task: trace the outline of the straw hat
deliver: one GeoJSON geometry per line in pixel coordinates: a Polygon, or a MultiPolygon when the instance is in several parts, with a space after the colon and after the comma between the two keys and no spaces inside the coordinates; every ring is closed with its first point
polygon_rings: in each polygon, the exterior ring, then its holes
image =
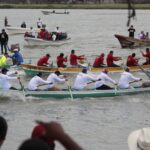
{"type": "Polygon", "coordinates": [[[134,131],[130,134],[128,138],[128,142],[129,150],[150,150],[150,128],[142,128],[142,129],[134,131]]]}

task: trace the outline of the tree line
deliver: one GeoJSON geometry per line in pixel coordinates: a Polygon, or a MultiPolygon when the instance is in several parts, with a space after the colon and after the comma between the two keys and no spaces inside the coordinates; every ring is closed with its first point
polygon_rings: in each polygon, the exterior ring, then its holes
{"type": "MultiPolygon", "coordinates": [[[[68,3],[79,4],[79,3],[81,4],[94,3],[92,4],[96,3],[94,4],[100,3],[98,4],[107,3],[127,3],[127,0],[7,0],[3,1],[5,0],[0,0],[1,5],[3,3],[7,4],[7,3],[11,4],[9,3],[14,4],[47,4],[58,3],[56,4],[62,3],[66,4],[68,3]]],[[[132,0],[133,3],[150,3],[149,0],[132,0]]]]}

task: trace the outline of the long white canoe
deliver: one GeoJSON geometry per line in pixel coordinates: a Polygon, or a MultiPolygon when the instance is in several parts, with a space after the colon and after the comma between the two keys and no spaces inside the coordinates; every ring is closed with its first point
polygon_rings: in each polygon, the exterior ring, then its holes
{"type": "MultiPolygon", "coordinates": [[[[16,27],[8,26],[10,27],[5,27],[5,28],[7,31],[9,35],[21,34],[25,34],[27,32],[31,32],[31,29],[30,28],[26,28],[16,27]]],[[[40,30],[41,29],[35,28],[35,32],[39,32],[40,30]]]]}
{"type": "Polygon", "coordinates": [[[44,40],[39,38],[25,37],[24,36],[24,40],[28,43],[29,46],[60,46],[66,44],[70,42],[70,40],[69,39],[71,38],[69,38],[61,40],[52,41],[51,39],[51,41],[47,40],[44,40]]]}

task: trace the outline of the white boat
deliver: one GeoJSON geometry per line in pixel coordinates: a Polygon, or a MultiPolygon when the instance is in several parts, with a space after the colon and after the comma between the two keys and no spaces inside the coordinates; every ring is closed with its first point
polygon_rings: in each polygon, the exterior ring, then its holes
{"type": "Polygon", "coordinates": [[[70,42],[69,39],[71,38],[65,38],[67,39],[53,41],[51,40],[44,40],[39,38],[25,37],[24,36],[24,40],[28,43],[29,46],[60,46],[66,44],[70,42]]]}
{"type": "MultiPolygon", "coordinates": [[[[26,28],[16,27],[8,26],[10,27],[5,27],[6,30],[9,35],[21,34],[25,34],[27,32],[31,32],[31,29],[30,28],[26,28]]],[[[41,29],[35,28],[35,32],[39,32],[40,30],[41,29]]]]}

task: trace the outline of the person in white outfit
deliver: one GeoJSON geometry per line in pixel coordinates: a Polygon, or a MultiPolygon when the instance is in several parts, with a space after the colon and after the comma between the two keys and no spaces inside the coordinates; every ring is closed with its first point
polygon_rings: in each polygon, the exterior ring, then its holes
{"type": "Polygon", "coordinates": [[[114,89],[106,84],[108,83],[106,82],[109,82],[115,85],[117,84],[116,81],[115,81],[108,76],[108,69],[104,69],[97,77],[97,80],[99,81],[96,81],[95,86],[96,90],[101,90],[114,89]],[[99,80],[100,79],[102,80],[99,80]]]}
{"type": "Polygon", "coordinates": [[[12,87],[9,81],[12,80],[18,80],[21,78],[19,77],[12,77],[9,75],[16,74],[16,72],[12,72],[6,73],[9,71],[5,68],[2,68],[0,75],[0,87],[4,90],[10,90],[8,89],[18,90],[14,87],[12,87]]]}
{"type": "Polygon", "coordinates": [[[37,88],[39,87],[38,86],[42,85],[45,84],[43,85],[49,84],[53,84],[49,81],[43,80],[42,78],[42,74],[40,71],[37,75],[32,78],[31,79],[28,84],[28,88],[27,86],[28,90],[35,91],[41,90],[37,88]]]}
{"type": "Polygon", "coordinates": [[[124,72],[122,72],[121,76],[118,83],[118,87],[121,89],[126,89],[130,88],[130,82],[131,80],[138,81],[143,80],[140,78],[138,78],[132,75],[130,72],[129,68],[126,68],[124,72]]]}
{"type": "Polygon", "coordinates": [[[74,84],[73,88],[77,90],[82,90],[86,89],[87,86],[89,81],[91,81],[95,82],[97,79],[92,75],[87,73],[87,69],[85,67],[84,69],[83,67],[82,72],[79,73],[76,78],[74,84]]]}
{"type": "Polygon", "coordinates": [[[42,28],[43,23],[42,22],[40,18],[39,18],[37,22],[37,28],[42,28]]]}
{"type": "Polygon", "coordinates": [[[52,82],[52,84],[48,84],[47,89],[50,90],[57,91],[62,90],[60,88],[55,85],[61,83],[59,84],[64,83],[66,83],[64,82],[68,80],[66,79],[65,79],[63,75],[58,71],[55,71],[55,73],[50,74],[47,79],[48,82],[52,82]]]}

